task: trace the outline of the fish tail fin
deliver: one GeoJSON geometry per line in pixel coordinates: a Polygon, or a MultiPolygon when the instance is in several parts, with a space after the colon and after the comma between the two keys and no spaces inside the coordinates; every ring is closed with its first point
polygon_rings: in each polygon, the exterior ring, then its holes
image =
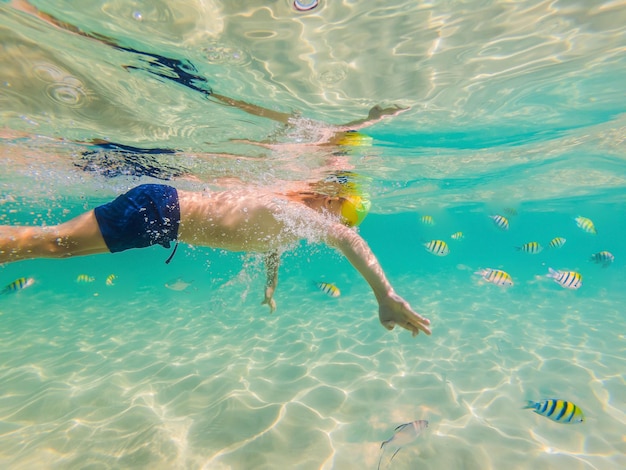
{"type": "Polygon", "coordinates": [[[386,440],[381,443],[380,450],[381,450],[378,465],[377,470],[380,470],[380,468],[384,454],[385,454],[385,445],[390,442],[391,439],[387,439],[389,440],[386,440]]]}
{"type": "Polygon", "coordinates": [[[391,462],[401,449],[401,447],[399,447],[393,454],[389,461],[390,464],[391,462]]]}
{"type": "Polygon", "coordinates": [[[550,278],[554,278],[556,277],[558,273],[553,268],[549,267],[548,270],[549,271],[547,275],[546,276],[550,278]]]}
{"type": "Polygon", "coordinates": [[[525,406],[521,409],[534,409],[536,406],[536,402],[531,400],[527,400],[527,402],[525,406]]]}

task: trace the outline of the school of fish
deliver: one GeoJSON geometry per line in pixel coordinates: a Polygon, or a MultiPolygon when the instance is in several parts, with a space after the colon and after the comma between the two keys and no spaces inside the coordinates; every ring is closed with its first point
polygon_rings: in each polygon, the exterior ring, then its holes
{"type": "MultiPolygon", "coordinates": [[[[576,424],[583,423],[585,419],[583,411],[579,406],[568,400],[560,398],[551,398],[537,401],[529,400],[523,408],[532,410],[538,414],[560,424],[576,424]]],[[[428,421],[419,420],[399,425],[391,437],[382,442],[378,466],[380,470],[386,448],[392,447],[396,450],[387,461],[388,466],[403,447],[414,442],[421,433],[428,425],[428,421]]],[[[546,277],[551,279],[563,289],[576,290],[583,286],[583,278],[580,272],[567,269],[556,269],[549,267],[546,277]]],[[[502,287],[510,287],[514,285],[513,279],[510,274],[501,269],[491,268],[483,268],[473,272],[487,282],[502,287]]],[[[445,256],[451,253],[445,240],[434,239],[422,244],[428,252],[438,256],[445,256]]],[[[602,266],[607,267],[614,263],[616,257],[609,251],[603,250],[592,254],[587,260],[602,266]]],[[[574,218],[575,225],[586,233],[596,236],[598,232],[594,223],[589,217],[578,216],[574,218]]],[[[543,252],[544,246],[538,241],[532,240],[515,247],[518,251],[532,255],[537,255],[543,252]]],[[[511,226],[509,218],[501,214],[489,215],[496,228],[507,232],[511,226]]],[[[551,251],[562,249],[568,240],[561,236],[555,236],[544,245],[551,251]]],[[[419,219],[424,225],[433,225],[432,216],[424,216],[419,219]]],[[[453,240],[463,240],[464,232],[458,231],[449,236],[453,240]]],[[[509,208],[504,211],[509,216],[517,216],[517,211],[509,208]]]]}
{"type": "MultiPolygon", "coordinates": [[[[579,271],[549,267],[545,277],[551,279],[562,288],[572,290],[580,289],[583,285],[583,276],[579,271]]],[[[481,277],[483,281],[502,287],[510,287],[514,285],[513,278],[508,272],[498,268],[487,267],[479,269],[473,272],[481,277]]],[[[503,211],[507,216],[500,214],[488,215],[497,228],[508,232],[511,226],[509,217],[517,215],[517,209],[507,208],[503,211]]],[[[434,239],[422,244],[429,253],[438,256],[447,256],[451,252],[447,243],[441,239],[434,239]]],[[[615,256],[609,250],[602,250],[591,255],[588,260],[604,267],[614,264],[615,256]]],[[[517,251],[532,255],[538,255],[544,251],[544,246],[538,241],[532,240],[515,247],[517,251]]],[[[589,217],[578,216],[573,219],[577,227],[587,234],[597,235],[598,232],[594,223],[589,217]]],[[[558,250],[564,247],[568,239],[561,236],[555,236],[544,245],[551,251],[558,250]]],[[[421,216],[420,223],[427,225],[434,225],[433,216],[421,216]]],[[[465,236],[463,231],[456,231],[449,237],[453,240],[463,240],[465,236]]]]}

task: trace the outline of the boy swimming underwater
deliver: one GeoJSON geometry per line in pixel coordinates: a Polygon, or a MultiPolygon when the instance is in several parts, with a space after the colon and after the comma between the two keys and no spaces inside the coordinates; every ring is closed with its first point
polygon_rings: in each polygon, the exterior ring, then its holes
{"type": "MultiPolygon", "coordinates": [[[[361,223],[369,209],[369,201],[359,191],[342,189],[333,195],[322,193],[320,184],[310,183],[307,187],[281,192],[248,187],[222,191],[204,192],[183,191],[167,185],[149,184],[137,186],[114,200],[56,226],[0,226],[0,264],[35,258],[63,258],[121,251],[158,244],[169,248],[171,241],[231,250],[265,253],[267,279],[263,303],[273,312],[277,306],[273,297],[277,286],[280,250],[302,239],[320,241],[339,249],[370,286],[379,305],[379,318],[383,326],[390,330],[396,325],[411,331],[414,336],[421,331],[430,335],[430,321],[413,311],[409,304],[394,291],[377,259],[365,241],[351,228],[361,223]]],[[[330,181],[322,183],[324,187],[333,186],[345,188],[345,184],[330,181]]]]}

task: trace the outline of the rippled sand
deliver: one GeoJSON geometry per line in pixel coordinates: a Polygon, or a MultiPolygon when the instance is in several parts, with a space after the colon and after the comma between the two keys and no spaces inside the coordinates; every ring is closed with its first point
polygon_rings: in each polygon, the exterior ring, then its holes
{"type": "MultiPolygon", "coordinates": [[[[455,277],[396,275],[397,289],[433,318],[434,336],[412,338],[405,332],[386,332],[377,322],[374,300],[362,282],[347,285],[340,299],[328,299],[295,273],[284,277],[278,298],[279,310],[271,316],[259,304],[260,276],[194,280],[195,289],[174,293],[155,280],[129,281],[131,288],[125,289],[123,272],[115,290],[96,283],[55,293],[52,279],[2,300],[0,356],[0,466],[13,469],[62,468],[348,469],[376,468],[382,443],[399,424],[417,419],[429,419],[430,425],[415,442],[398,453],[391,468],[453,468],[614,469],[626,466],[626,420],[624,319],[615,296],[581,296],[572,304],[570,292],[555,290],[550,283],[527,283],[514,292],[476,283],[467,272],[459,271],[455,277]],[[526,400],[555,396],[576,402],[588,418],[582,425],[559,425],[522,408],[526,400]]],[[[388,468],[389,451],[383,457],[382,468],[388,468]]],[[[105,258],[92,258],[93,270],[105,258]]],[[[349,270],[336,279],[346,284],[349,270]]],[[[51,269],[55,263],[43,264],[40,270],[51,269]]]]}

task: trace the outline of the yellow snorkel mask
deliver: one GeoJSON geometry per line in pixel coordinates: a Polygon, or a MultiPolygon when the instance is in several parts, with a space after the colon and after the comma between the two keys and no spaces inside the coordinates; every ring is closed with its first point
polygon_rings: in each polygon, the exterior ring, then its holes
{"type": "Polygon", "coordinates": [[[364,196],[356,195],[346,195],[341,197],[344,199],[341,210],[341,215],[345,224],[351,227],[360,225],[369,212],[372,203],[364,196]]]}
{"type": "Polygon", "coordinates": [[[365,134],[355,131],[346,131],[337,142],[338,145],[342,146],[365,147],[369,147],[373,145],[373,138],[365,134]]]}
{"type": "Polygon", "coordinates": [[[332,173],[321,182],[317,184],[317,190],[324,194],[338,197],[344,200],[341,209],[341,217],[344,224],[353,227],[359,225],[364,219],[370,210],[371,204],[368,194],[363,191],[363,182],[368,179],[350,171],[337,171],[332,173]]]}

